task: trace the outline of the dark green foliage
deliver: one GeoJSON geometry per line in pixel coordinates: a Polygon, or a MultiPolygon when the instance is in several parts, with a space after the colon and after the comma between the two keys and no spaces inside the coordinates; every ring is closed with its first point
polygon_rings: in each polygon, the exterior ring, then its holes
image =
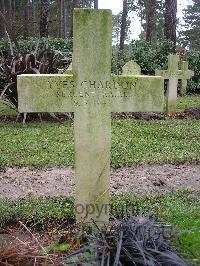
{"type": "MultiPolygon", "coordinates": [[[[49,37],[48,40],[48,42],[46,38],[40,38],[40,39],[33,37],[31,37],[27,39],[20,38],[18,41],[18,42],[20,49],[19,53],[26,54],[31,52],[29,51],[36,50],[34,49],[38,46],[41,49],[43,49],[44,45],[48,44],[48,49],[52,50],[56,50],[60,51],[66,55],[66,56],[70,56],[72,54],[72,50],[73,44],[72,39],[68,39],[54,38],[49,37]]],[[[10,54],[9,45],[7,41],[2,39],[1,41],[0,39],[0,51],[1,51],[6,54],[10,54]]],[[[13,43],[14,49],[17,52],[15,47],[13,43]]]]}
{"type": "MultiPolygon", "coordinates": [[[[126,45],[124,51],[119,52],[117,47],[113,47],[112,68],[112,73],[119,74],[123,65],[130,60],[136,61],[141,67],[143,74],[148,75],[155,75],[155,69],[167,69],[167,56],[171,53],[177,53],[174,49],[173,43],[167,41],[159,43],[154,43],[150,44],[145,41],[132,41],[130,45],[126,45]]],[[[200,51],[191,50],[186,53],[184,60],[188,60],[190,69],[195,71],[195,75],[192,80],[188,82],[188,91],[192,93],[200,93],[200,51]]],[[[68,58],[72,57],[73,44],[71,39],[48,38],[48,48],[51,50],[57,50],[61,51],[64,56],[68,58]]],[[[21,54],[31,53],[29,52],[38,45],[42,50],[46,42],[46,39],[40,39],[39,45],[36,38],[30,38],[26,40],[22,39],[18,41],[20,48],[21,54]]],[[[6,41],[0,41],[0,51],[3,51],[4,57],[10,53],[9,46],[6,41]]]]}
{"type": "Polygon", "coordinates": [[[190,80],[188,81],[189,91],[192,93],[200,93],[200,51],[190,50],[186,53],[185,60],[187,60],[189,63],[189,69],[193,70],[195,72],[195,76],[190,80]]]}
{"type": "Polygon", "coordinates": [[[175,51],[172,43],[168,42],[164,42],[157,44],[150,44],[145,41],[132,41],[130,45],[127,46],[125,50],[120,53],[116,52],[113,53],[113,59],[112,70],[115,74],[120,72],[122,67],[127,61],[132,60],[133,60],[139,64],[141,68],[143,74],[147,75],[147,74],[151,75],[155,75],[155,70],[156,68],[160,69],[167,68],[167,56],[171,53],[175,53],[175,51]]]}
{"type": "MultiPolygon", "coordinates": [[[[116,49],[113,50],[112,67],[112,72],[116,74],[120,73],[123,66],[127,61],[133,60],[139,64],[144,75],[155,75],[155,69],[167,69],[167,62],[168,64],[167,56],[171,53],[176,53],[173,43],[166,41],[159,43],[154,43],[150,44],[145,41],[132,41],[131,45],[127,45],[125,49],[119,53],[116,49]]],[[[189,61],[189,68],[195,72],[195,76],[188,82],[188,93],[200,93],[200,52],[195,50],[189,50],[185,55],[183,59],[189,61]]]]}

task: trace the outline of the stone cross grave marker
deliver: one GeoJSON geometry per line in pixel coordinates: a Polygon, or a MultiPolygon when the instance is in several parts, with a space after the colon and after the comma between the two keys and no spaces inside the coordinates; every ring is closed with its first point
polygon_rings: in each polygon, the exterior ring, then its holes
{"type": "Polygon", "coordinates": [[[141,69],[139,65],[135,62],[132,60],[128,62],[122,67],[122,75],[141,75],[141,69]]]}
{"type": "Polygon", "coordinates": [[[158,76],[162,76],[165,78],[164,79],[168,80],[167,89],[167,113],[170,114],[175,113],[176,111],[177,92],[178,80],[182,80],[181,89],[181,94],[185,94],[186,92],[187,83],[187,79],[191,78],[194,74],[194,72],[190,70],[188,70],[188,62],[183,61],[182,66],[182,70],[179,70],[178,67],[179,60],[179,56],[177,55],[170,54],[168,57],[168,70],[155,70],[155,75],[158,76]]]}
{"type": "Polygon", "coordinates": [[[189,69],[188,65],[188,61],[182,61],[182,67],[181,65],[182,74],[181,72],[182,76],[181,91],[181,95],[186,95],[187,91],[187,80],[193,77],[194,75],[194,71],[190,70],[189,69]]]}
{"type": "Polygon", "coordinates": [[[111,137],[111,112],[155,111],[163,111],[164,99],[164,80],[162,77],[144,76],[111,76],[111,71],[112,15],[111,10],[75,9],[74,14],[73,75],[56,74],[26,75],[18,76],[18,88],[19,112],[74,112],[75,152],[75,173],[76,177],[75,186],[75,193],[76,203],[75,208],[77,221],[91,221],[92,218],[96,221],[108,221],[109,215],[110,159],[111,137]]]}

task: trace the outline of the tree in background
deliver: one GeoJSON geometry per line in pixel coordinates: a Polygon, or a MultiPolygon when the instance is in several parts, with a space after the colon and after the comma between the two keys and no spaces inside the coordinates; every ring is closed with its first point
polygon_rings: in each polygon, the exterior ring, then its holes
{"type": "Polygon", "coordinates": [[[149,42],[154,42],[163,40],[164,36],[164,16],[163,12],[164,6],[164,0],[137,0],[137,5],[135,5],[135,12],[140,19],[141,23],[141,27],[142,31],[140,35],[140,38],[145,40],[149,42]]]}
{"type": "Polygon", "coordinates": [[[123,9],[122,14],[121,27],[120,38],[120,42],[119,49],[122,50],[124,49],[124,45],[125,41],[126,33],[127,20],[128,14],[128,5],[127,0],[123,0],[123,9]]]}
{"type": "Polygon", "coordinates": [[[75,7],[80,8],[98,8],[98,0],[16,0],[0,0],[0,38],[4,38],[7,37],[7,32],[12,40],[13,33],[17,38],[22,36],[26,38],[29,37],[39,37],[37,36],[45,37],[49,36],[54,37],[68,38],[72,37],[73,29],[73,10],[75,7]]]}
{"type": "Polygon", "coordinates": [[[98,9],[98,0],[94,0],[94,8],[98,9]]]}
{"type": "Polygon", "coordinates": [[[41,10],[40,21],[40,37],[48,37],[49,31],[49,0],[41,0],[41,8],[40,12],[41,10]]]}
{"type": "Polygon", "coordinates": [[[195,49],[200,50],[200,5],[200,1],[198,0],[192,0],[192,3],[189,5],[187,7],[184,11],[184,25],[183,25],[185,29],[180,32],[181,38],[180,36],[180,41],[183,46],[191,49],[195,49]]]}
{"type": "Polygon", "coordinates": [[[58,37],[63,38],[67,37],[66,36],[66,4],[65,0],[58,0],[59,12],[59,32],[58,37]]]}
{"type": "Polygon", "coordinates": [[[8,5],[7,9],[8,11],[7,13],[8,17],[7,17],[9,22],[9,26],[12,32],[13,35],[14,33],[16,24],[15,26],[15,0],[8,0],[7,2],[6,0],[6,5],[8,5]]]}
{"type": "Polygon", "coordinates": [[[145,2],[146,18],[146,41],[151,43],[152,41],[153,32],[155,23],[155,18],[156,4],[156,0],[145,0],[147,1],[143,1],[145,2]]]}
{"type": "MultiPolygon", "coordinates": [[[[5,24],[2,16],[0,14],[0,38],[4,38],[5,36],[5,24]]],[[[2,15],[5,15],[5,5],[4,0],[0,0],[0,10],[2,13],[2,15]]]]}
{"type": "Polygon", "coordinates": [[[164,35],[166,39],[172,41],[176,46],[176,34],[177,16],[177,0],[165,0],[165,16],[164,31],[164,35]]]}
{"type": "Polygon", "coordinates": [[[120,40],[121,23],[121,21],[122,13],[121,12],[115,15],[113,13],[112,18],[112,38],[114,43],[118,44],[120,40]]]}
{"type": "MultiPolygon", "coordinates": [[[[112,39],[114,44],[119,44],[120,40],[121,29],[122,17],[122,12],[119,13],[115,15],[114,13],[112,16],[112,39]]],[[[125,37],[125,41],[127,41],[127,43],[130,39],[130,30],[131,20],[129,16],[127,16],[126,24],[125,37]]]]}
{"type": "Polygon", "coordinates": [[[15,23],[16,18],[15,13],[16,6],[15,5],[15,0],[11,1],[13,0],[6,1],[0,0],[2,9],[0,9],[0,18],[2,25],[1,24],[2,31],[1,29],[3,36],[1,37],[7,38],[10,45],[12,51],[11,42],[12,41],[14,41],[17,47],[18,45],[16,41],[16,36],[15,31],[16,27],[15,23]]]}
{"type": "Polygon", "coordinates": [[[29,0],[24,0],[24,38],[27,38],[29,35],[29,26],[28,28],[29,20],[29,0]]]}

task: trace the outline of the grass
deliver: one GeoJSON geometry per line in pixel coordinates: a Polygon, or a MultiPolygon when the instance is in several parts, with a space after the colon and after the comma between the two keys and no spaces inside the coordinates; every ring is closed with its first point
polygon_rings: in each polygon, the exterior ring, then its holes
{"type": "Polygon", "coordinates": [[[191,96],[187,95],[189,96],[179,97],[177,99],[177,112],[183,112],[186,108],[193,107],[199,107],[200,109],[200,95],[192,96],[191,96]]]}
{"type": "MultiPolygon", "coordinates": [[[[200,149],[200,142],[199,140],[200,122],[193,120],[146,121],[123,120],[125,121],[112,121],[112,156],[111,160],[113,165],[156,162],[181,162],[188,161],[192,162],[199,161],[200,157],[199,151],[200,149]]],[[[22,124],[13,122],[5,123],[0,123],[0,165],[32,165],[36,166],[55,165],[61,165],[65,164],[70,165],[74,165],[74,149],[73,128],[66,123],[63,125],[56,123],[28,123],[24,127],[22,124]]],[[[193,106],[194,107],[200,106],[200,96],[187,96],[183,97],[178,97],[177,106],[178,111],[182,111],[186,108],[193,106]]],[[[0,114],[13,114],[13,110],[9,110],[1,101],[0,106],[0,114]]]]}
{"type": "MultiPolygon", "coordinates": [[[[158,196],[144,196],[132,194],[113,195],[111,199],[111,213],[115,215],[118,214],[126,208],[134,213],[138,213],[142,211],[146,213],[153,212],[159,219],[174,225],[179,232],[177,241],[181,248],[181,251],[191,258],[195,258],[200,260],[200,233],[199,229],[200,225],[200,210],[199,193],[192,194],[187,191],[182,191],[175,193],[168,193],[158,196]]],[[[0,222],[2,224],[20,220],[26,223],[32,224],[36,223],[44,226],[52,222],[56,223],[64,221],[67,219],[74,219],[74,203],[73,199],[63,197],[47,198],[43,197],[37,198],[32,198],[30,194],[28,197],[19,201],[7,199],[0,199],[0,222]]]]}
{"type": "MultiPolygon", "coordinates": [[[[137,121],[128,119],[126,120],[116,120],[112,122],[112,148],[111,152],[112,156],[111,160],[113,165],[126,165],[136,163],[186,162],[185,161],[195,162],[200,160],[200,134],[200,123],[196,120],[179,120],[157,121],[137,121]]],[[[29,123],[23,126],[19,123],[11,122],[2,122],[0,125],[0,166],[27,165],[39,166],[58,165],[74,165],[74,150],[73,127],[66,123],[62,125],[58,123],[29,123]]]]}

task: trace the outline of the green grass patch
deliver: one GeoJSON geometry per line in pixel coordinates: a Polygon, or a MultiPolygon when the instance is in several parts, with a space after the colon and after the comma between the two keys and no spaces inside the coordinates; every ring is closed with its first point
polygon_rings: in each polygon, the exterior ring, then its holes
{"type": "Polygon", "coordinates": [[[200,108],[200,95],[192,96],[194,95],[187,95],[189,96],[178,97],[177,100],[177,112],[182,112],[187,108],[193,107],[196,108],[198,108],[196,107],[200,108]]]}
{"type": "MultiPolygon", "coordinates": [[[[192,258],[200,259],[200,210],[199,193],[194,193],[192,194],[187,191],[182,191],[175,193],[168,193],[157,196],[143,196],[136,194],[132,194],[128,193],[119,195],[112,195],[111,202],[111,214],[118,215],[126,209],[134,213],[138,213],[142,212],[149,213],[154,213],[158,218],[158,219],[172,224],[179,232],[177,241],[181,248],[181,251],[192,258]]],[[[10,222],[16,222],[20,220],[25,223],[34,224],[36,223],[44,226],[52,222],[56,223],[65,221],[67,219],[74,219],[74,200],[71,198],[59,197],[49,198],[41,197],[37,198],[30,196],[20,200],[0,199],[0,223],[3,225],[10,222]]]]}
{"type": "MultiPolygon", "coordinates": [[[[200,134],[200,123],[196,120],[139,121],[128,119],[126,120],[116,120],[112,122],[112,141],[111,160],[112,165],[124,165],[136,163],[186,162],[185,161],[195,162],[200,160],[200,134]]],[[[68,124],[50,123],[29,123],[24,126],[19,123],[10,122],[8,123],[2,122],[0,125],[0,166],[27,165],[39,166],[58,165],[74,165],[74,136],[73,127],[68,124]]]]}

